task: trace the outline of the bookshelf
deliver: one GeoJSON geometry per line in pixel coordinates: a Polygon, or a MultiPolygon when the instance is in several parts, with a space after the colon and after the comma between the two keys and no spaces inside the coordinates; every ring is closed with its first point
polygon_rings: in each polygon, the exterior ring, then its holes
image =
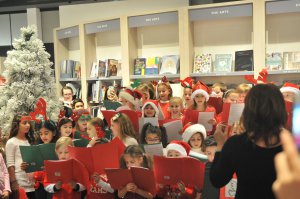
{"type": "MultiPolygon", "coordinates": [[[[54,29],[54,38],[53,36],[54,41],[55,63],[55,69],[57,88],[57,95],[61,97],[61,88],[67,84],[68,83],[76,84],[77,85],[81,86],[82,81],[80,80],[82,79],[70,78],[62,78],[60,77],[61,71],[61,62],[64,60],[71,60],[78,61],[82,64],[82,62],[81,61],[82,53],[80,46],[79,36],[80,30],[79,31],[80,27],[81,26],[77,25],[76,26],[66,27],[54,29]]],[[[81,68],[84,68],[83,67],[81,64],[81,68]]]]}
{"type": "MultiPolygon", "coordinates": [[[[97,83],[95,81],[108,82],[109,85],[117,82],[122,86],[122,75],[121,77],[122,72],[119,71],[119,76],[101,77],[90,77],[93,62],[98,63],[99,60],[106,61],[104,60],[111,59],[122,60],[121,36],[120,29],[120,18],[115,18],[111,19],[100,20],[95,22],[84,23],[84,32],[83,37],[85,56],[84,64],[85,64],[86,81],[85,82],[88,89],[86,93],[87,98],[87,102],[90,102],[91,92],[92,94],[91,88],[91,84],[97,83]]],[[[123,64],[122,67],[123,70],[123,64]]]]}
{"type": "MultiPolygon", "coordinates": [[[[134,75],[134,59],[137,58],[170,55],[180,55],[180,74],[172,75],[166,75],[168,79],[182,79],[189,76],[209,84],[221,81],[228,84],[235,84],[246,82],[244,75],[257,75],[265,65],[266,52],[293,52],[300,51],[299,23],[300,19],[300,5],[299,0],[276,1],[272,0],[245,0],[241,1],[182,7],[177,9],[160,10],[119,16],[108,19],[102,19],[73,26],[56,29],[54,33],[56,74],[60,72],[60,61],[66,59],[73,59],[81,62],[81,80],[68,79],[62,80],[56,75],[56,79],[59,88],[67,82],[80,82],[82,87],[82,97],[87,103],[88,85],[99,80],[103,82],[122,82],[122,86],[128,86],[132,80],[138,79],[142,81],[157,80],[161,79],[162,75],[134,75]],[[233,68],[235,51],[253,50],[254,66],[254,71],[224,72],[214,72],[203,74],[193,73],[193,67],[195,53],[211,53],[214,60],[214,54],[233,54],[233,68]],[[119,76],[95,78],[90,78],[91,63],[99,59],[108,59],[106,58],[122,59],[122,72],[119,76]],[[59,32],[68,32],[69,28],[78,29],[78,35],[59,38],[59,32]]],[[[269,80],[279,85],[284,81],[299,79],[300,69],[290,70],[269,71],[269,80]]]]}
{"type": "MultiPolygon", "coordinates": [[[[265,4],[266,26],[266,53],[272,53],[277,52],[281,53],[282,57],[282,63],[284,66],[284,62],[283,52],[300,52],[300,35],[299,37],[300,26],[298,25],[300,20],[300,2],[296,0],[290,0],[288,1],[266,1],[265,4]]],[[[294,83],[299,83],[300,69],[294,69],[288,70],[283,67],[283,70],[275,71],[270,71],[270,80],[278,84],[284,81],[293,81],[297,80],[299,81],[294,83]]]]}
{"type": "MultiPolygon", "coordinates": [[[[179,23],[179,10],[165,10],[165,11],[146,13],[136,15],[128,16],[124,19],[126,26],[124,26],[125,31],[123,32],[129,33],[124,41],[126,49],[125,50],[129,52],[128,55],[127,64],[129,68],[129,79],[141,79],[142,81],[145,79],[161,79],[164,75],[152,74],[145,74],[144,76],[138,75],[134,75],[134,60],[138,58],[161,57],[167,55],[180,55],[180,47],[179,34],[180,30],[179,23]]],[[[175,75],[165,75],[170,79],[179,78],[179,74],[175,75]]]]}

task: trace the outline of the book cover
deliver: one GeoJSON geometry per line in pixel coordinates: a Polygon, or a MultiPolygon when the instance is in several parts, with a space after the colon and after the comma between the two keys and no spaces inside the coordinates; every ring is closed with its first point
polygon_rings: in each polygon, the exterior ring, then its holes
{"type": "Polygon", "coordinates": [[[134,75],[145,75],[146,62],[146,58],[136,58],[134,62],[134,75]]]}
{"type": "Polygon", "coordinates": [[[211,72],[212,59],[212,55],[210,54],[196,54],[194,60],[194,64],[193,73],[207,73],[211,72]]]}
{"type": "Polygon", "coordinates": [[[106,62],[101,60],[99,60],[98,63],[98,69],[96,70],[97,72],[97,77],[105,77],[105,73],[106,69],[107,65],[106,67],[106,62]]]}
{"type": "Polygon", "coordinates": [[[139,186],[139,188],[146,191],[151,193],[154,197],[156,194],[156,184],[153,171],[150,170],[146,168],[138,167],[132,167],[129,169],[105,169],[109,182],[113,189],[119,189],[125,186],[129,183],[133,183],[139,186]]]}
{"type": "Polygon", "coordinates": [[[45,144],[26,146],[20,146],[20,150],[23,162],[25,162],[29,164],[29,165],[26,170],[27,174],[28,173],[36,171],[42,171],[44,168],[44,160],[57,160],[57,156],[55,152],[55,143],[48,143],[50,144],[45,144]]]}
{"type": "Polygon", "coordinates": [[[287,70],[293,70],[300,69],[300,52],[285,52],[283,53],[284,63],[284,69],[287,70]]]}
{"type": "Polygon", "coordinates": [[[205,164],[196,159],[189,157],[171,158],[156,156],[154,156],[154,173],[157,184],[168,185],[174,185],[181,181],[185,184],[191,184],[197,186],[197,188],[201,189],[203,188],[204,180],[205,164]]]}
{"type": "Polygon", "coordinates": [[[140,145],[146,154],[152,155],[163,156],[163,147],[162,143],[159,143],[155,144],[142,144],[140,145]]]}
{"type": "Polygon", "coordinates": [[[65,78],[72,78],[73,74],[72,76],[73,72],[74,62],[73,60],[63,60],[60,65],[60,78],[64,79],[65,78]]]}
{"type": "Polygon", "coordinates": [[[273,52],[275,53],[267,53],[266,56],[266,70],[270,71],[277,70],[282,70],[283,68],[282,57],[281,53],[277,52],[273,52]]]}
{"type": "Polygon", "coordinates": [[[67,183],[71,180],[74,180],[86,186],[89,180],[89,176],[87,171],[83,164],[77,160],[73,159],[68,159],[70,160],[45,160],[45,181],[49,183],[55,183],[59,181],[62,181],[63,183],[67,183]]]}
{"type": "Polygon", "coordinates": [[[79,61],[74,61],[74,64],[72,76],[73,78],[77,78],[77,79],[81,77],[81,65],[79,61]]]}
{"type": "Polygon", "coordinates": [[[236,51],[235,54],[235,71],[253,71],[253,50],[248,50],[244,51],[236,51]]]}
{"type": "Polygon", "coordinates": [[[119,166],[119,158],[120,158],[119,154],[118,149],[115,144],[109,143],[105,144],[98,144],[93,147],[75,147],[69,146],[69,151],[70,157],[75,159],[79,161],[87,168],[88,172],[90,175],[96,172],[103,175],[105,167],[106,168],[118,168],[119,166]]]}
{"type": "Polygon", "coordinates": [[[179,120],[176,120],[164,123],[163,125],[166,129],[167,136],[168,138],[168,142],[171,142],[173,140],[182,140],[181,131],[183,127],[182,120],[178,119],[179,120]]]}
{"type": "Polygon", "coordinates": [[[107,72],[107,76],[117,76],[118,62],[118,60],[114,59],[108,59],[107,62],[107,70],[108,70],[107,72]]]}
{"type": "Polygon", "coordinates": [[[223,106],[223,110],[221,118],[222,118],[222,122],[226,122],[225,123],[232,126],[234,122],[239,121],[243,111],[245,104],[243,103],[236,103],[238,104],[230,103],[224,103],[223,106]]]}
{"type": "Polygon", "coordinates": [[[213,71],[216,72],[231,72],[232,70],[232,60],[233,62],[232,55],[230,54],[216,54],[215,57],[215,59],[213,71]]]}
{"type": "Polygon", "coordinates": [[[146,76],[147,75],[159,74],[160,58],[161,57],[151,57],[147,58],[145,72],[146,76]]]}
{"type": "Polygon", "coordinates": [[[117,71],[117,76],[120,76],[118,77],[122,76],[122,60],[118,60],[117,71]]]}
{"type": "Polygon", "coordinates": [[[166,55],[161,58],[161,66],[159,74],[178,74],[179,68],[179,55],[166,55]]]}
{"type": "Polygon", "coordinates": [[[98,66],[96,62],[93,62],[92,66],[91,67],[90,77],[93,78],[97,77],[98,71],[98,66]]]}
{"type": "Polygon", "coordinates": [[[108,110],[115,110],[121,106],[122,106],[122,104],[118,102],[115,101],[105,100],[104,99],[103,104],[107,111],[108,110]]]}

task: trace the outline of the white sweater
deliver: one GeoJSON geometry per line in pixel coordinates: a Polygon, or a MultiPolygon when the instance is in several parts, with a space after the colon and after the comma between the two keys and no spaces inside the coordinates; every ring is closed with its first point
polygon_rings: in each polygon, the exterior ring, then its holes
{"type": "Polygon", "coordinates": [[[29,142],[24,140],[21,140],[15,137],[13,137],[7,141],[5,148],[6,154],[7,168],[14,166],[15,168],[15,173],[16,179],[19,185],[20,186],[24,188],[26,192],[31,192],[35,191],[34,186],[34,184],[33,173],[26,173],[25,171],[21,170],[20,166],[23,161],[21,155],[19,146],[30,146],[29,142]]]}

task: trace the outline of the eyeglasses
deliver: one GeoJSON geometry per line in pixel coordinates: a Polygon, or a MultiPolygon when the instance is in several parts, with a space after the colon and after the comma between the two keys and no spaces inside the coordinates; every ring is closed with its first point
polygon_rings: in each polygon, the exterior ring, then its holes
{"type": "Polygon", "coordinates": [[[85,117],[86,116],[80,116],[79,120],[83,122],[86,121],[90,120],[91,118],[90,114],[89,116],[85,117]]]}

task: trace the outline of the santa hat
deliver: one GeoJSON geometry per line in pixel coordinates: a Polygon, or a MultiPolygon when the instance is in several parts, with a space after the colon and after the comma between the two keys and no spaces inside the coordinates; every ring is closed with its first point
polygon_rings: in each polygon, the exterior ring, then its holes
{"type": "Polygon", "coordinates": [[[197,94],[201,94],[201,95],[205,96],[207,102],[209,100],[209,96],[211,92],[211,90],[208,86],[203,83],[199,81],[193,86],[192,92],[193,91],[192,95],[191,96],[192,99],[194,99],[194,98],[197,94]]]}
{"type": "Polygon", "coordinates": [[[119,93],[119,97],[124,99],[130,102],[134,105],[136,105],[139,100],[141,99],[142,95],[142,93],[136,90],[132,90],[131,88],[126,88],[119,93]]]}
{"type": "Polygon", "coordinates": [[[145,109],[147,105],[151,105],[155,111],[156,113],[155,112],[155,117],[158,117],[159,112],[158,107],[158,101],[156,100],[147,100],[144,104],[142,108],[142,114],[144,117],[144,109],[145,109]]]}
{"type": "Polygon", "coordinates": [[[291,82],[287,82],[281,87],[280,91],[283,93],[284,92],[291,92],[297,95],[300,95],[300,93],[299,86],[295,84],[289,83],[291,82]]]}
{"type": "Polygon", "coordinates": [[[203,141],[206,137],[206,130],[204,126],[200,124],[193,124],[189,123],[184,126],[183,131],[182,137],[184,142],[188,143],[190,139],[193,135],[197,133],[201,133],[203,137],[203,141]]]}
{"type": "Polygon", "coordinates": [[[190,77],[186,77],[185,79],[181,80],[179,80],[181,84],[182,87],[187,88],[191,88],[192,90],[193,84],[193,79],[190,77]]]}
{"type": "Polygon", "coordinates": [[[191,149],[191,147],[186,143],[182,141],[180,141],[174,140],[169,143],[171,144],[168,144],[166,148],[166,150],[167,154],[169,150],[173,150],[177,151],[183,156],[188,156],[191,149]]]}

